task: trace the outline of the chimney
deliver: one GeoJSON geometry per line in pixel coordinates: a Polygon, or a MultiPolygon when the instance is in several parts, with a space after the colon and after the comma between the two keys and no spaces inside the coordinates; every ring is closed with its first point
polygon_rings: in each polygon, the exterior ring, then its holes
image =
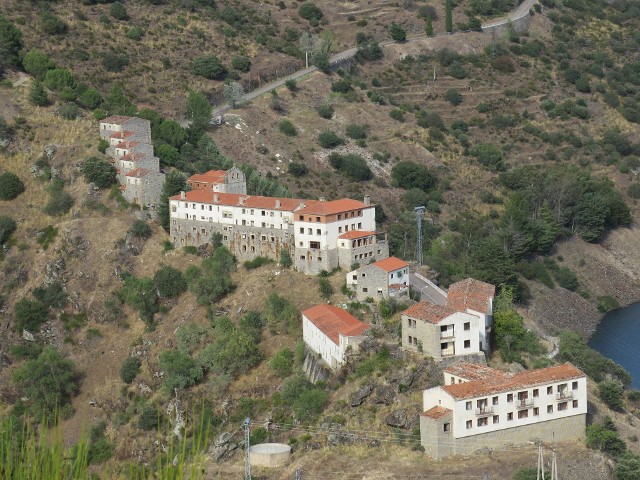
{"type": "Polygon", "coordinates": [[[213,198],[213,202],[217,204],[219,201],[219,195],[216,193],[214,193],[213,198]]]}
{"type": "Polygon", "coordinates": [[[239,197],[239,203],[240,205],[244,205],[245,199],[245,197],[241,197],[243,196],[239,197]]]}
{"type": "Polygon", "coordinates": [[[326,201],[326,198],[324,197],[319,197],[319,201],[324,202],[326,201]]]}
{"type": "Polygon", "coordinates": [[[275,202],[275,208],[281,208],[281,201],[280,199],[276,199],[275,202]]]}
{"type": "Polygon", "coordinates": [[[366,206],[370,206],[371,204],[370,195],[365,195],[364,198],[364,203],[366,206]]]}
{"type": "Polygon", "coordinates": [[[186,199],[186,195],[185,191],[181,191],[180,193],[180,197],[183,201],[184,200],[186,199]]]}

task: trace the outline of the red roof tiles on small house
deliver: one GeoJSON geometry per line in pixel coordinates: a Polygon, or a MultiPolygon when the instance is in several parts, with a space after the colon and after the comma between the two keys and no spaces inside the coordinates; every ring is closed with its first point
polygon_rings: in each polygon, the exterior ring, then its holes
{"type": "Polygon", "coordinates": [[[420,415],[428,417],[434,420],[437,420],[452,413],[452,410],[445,408],[441,406],[434,406],[420,415]]]}
{"type": "Polygon", "coordinates": [[[456,313],[457,311],[447,307],[433,304],[426,302],[420,302],[406,309],[403,314],[411,317],[431,323],[436,324],[440,323],[443,320],[456,313]]]}
{"type": "Polygon", "coordinates": [[[145,176],[150,173],[149,170],[147,170],[143,168],[137,168],[133,170],[132,170],[125,175],[125,176],[130,177],[140,178],[145,176]]]}
{"type": "Polygon", "coordinates": [[[360,201],[349,199],[338,199],[340,200],[328,201],[304,200],[305,206],[295,213],[317,215],[324,216],[347,212],[354,210],[358,210],[371,207],[360,201]]]}
{"type": "Polygon", "coordinates": [[[128,122],[133,119],[133,117],[125,116],[110,116],[100,121],[100,123],[105,123],[109,124],[122,125],[128,122]]]}
{"type": "Polygon", "coordinates": [[[119,144],[115,146],[115,148],[124,149],[130,149],[140,144],[140,142],[130,141],[123,141],[125,142],[120,142],[119,144]]]}
{"type": "Polygon", "coordinates": [[[534,370],[526,371],[512,375],[506,374],[497,374],[494,378],[449,385],[442,387],[449,395],[458,400],[478,397],[533,387],[550,383],[573,380],[585,377],[584,373],[570,363],[534,370]]]}
{"type": "Polygon", "coordinates": [[[376,232],[371,231],[351,230],[340,235],[338,238],[343,239],[349,239],[349,240],[361,238],[371,236],[376,234],[376,232]]]}
{"type": "Polygon", "coordinates": [[[187,182],[190,184],[195,183],[202,183],[219,184],[224,182],[226,171],[222,170],[211,170],[201,174],[195,174],[188,178],[187,182]]]}
{"type": "Polygon", "coordinates": [[[489,304],[489,300],[495,296],[495,286],[490,284],[473,279],[469,278],[450,285],[447,295],[447,306],[459,311],[465,311],[468,309],[483,313],[487,311],[489,304]]]}
{"type": "Polygon", "coordinates": [[[392,272],[409,266],[409,263],[392,256],[387,258],[373,263],[372,265],[388,272],[392,272]]]}
{"type": "Polygon", "coordinates": [[[117,139],[125,139],[125,138],[135,134],[135,132],[131,131],[118,131],[120,132],[115,132],[108,138],[117,139]]]}
{"type": "Polygon", "coordinates": [[[304,311],[301,313],[332,341],[338,346],[340,343],[340,335],[345,337],[354,336],[360,336],[371,326],[360,321],[343,309],[331,305],[319,304],[304,311]]]}
{"type": "Polygon", "coordinates": [[[120,156],[120,160],[132,161],[133,162],[137,161],[145,157],[145,154],[138,152],[132,152],[125,155],[121,157],[120,156]]]}

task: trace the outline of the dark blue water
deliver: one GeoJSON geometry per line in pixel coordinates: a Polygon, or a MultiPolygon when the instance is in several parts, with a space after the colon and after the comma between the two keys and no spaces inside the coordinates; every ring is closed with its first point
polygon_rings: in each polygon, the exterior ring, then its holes
{"type": "Polygon", "coordinates": [[[595,333],[589,342],[589,346],[623,366],[633,377],[632,388],[640,389],[640,302],[628,307],[610,312],[605,315],[595,333]]]}

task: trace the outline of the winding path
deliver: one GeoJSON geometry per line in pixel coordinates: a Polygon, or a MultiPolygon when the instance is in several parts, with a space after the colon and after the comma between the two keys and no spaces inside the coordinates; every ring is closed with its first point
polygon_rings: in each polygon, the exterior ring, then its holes
{"type": "MultiPolygon", "coordinates": [[[[316,66],[310,66],[269,83],[242,96],[236,103],[238,105],[244,104],[258,97],[284,85],[289,80],[297,80],[318,70],[316,66]]],[[[528,13],[538,0],[524,0],[520,5],[505,17],[489,21],[482,24],[482,29],[493,28],[521,18],[528,13]]],[[[357,51],[357,47],[352,47],[330,57],[329,64],[334,65],[354,57],[357,51]]],[[[231,109],[231,105],[227,103],[213,107],[211,123],[218,123],[214,120],[227,111],[231,109]]],[[[406,42],[408,43],[427,38],[426,34],[417,34],[408,37],[406,42]]],[[[467,34],[470,31],[464,31],[451,34],[443,34],[432,36],[431,38],[447,36],[458,36],[467,34]]],[[[381,47],[396,43],[390,40],[379,43],[381,47]]]]}

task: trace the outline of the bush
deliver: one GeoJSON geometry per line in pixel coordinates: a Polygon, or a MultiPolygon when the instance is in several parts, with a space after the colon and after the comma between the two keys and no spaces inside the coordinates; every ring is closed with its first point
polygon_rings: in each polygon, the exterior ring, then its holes
{"type": "Polygon", "coordinates": [[[143,430],[148,431],[155,430],[159,429],[160,423],[160,412],[156,408],[147,406],[142,410],[138,419],[138,427],[143,430]]]}
{"type": "Polygon", "coordinates": [[[118,292],[119,298],[131,307],[139,312],[144,321],[151,325],[154,315],[158,310],[156,288],[151,278],[138,278],[132,275],[125,277],[124,283],[118,292]]]}
{"type": "Polygon", "coordinates": [[[292,374],[293,368],[294,354],[288,347],[277,352],[272,358],[270,362],[270,366],[276,374],[278,376],[281,378],[285,378],[292,374]]]}
{"type": "Polygon", "coordinates": [[[573,271],[566,267],[560,267],[554,274],[554,276],[558,282],[561,287],[569,290],[574,291],[578,288],[579,284],[577,276],[573,271]]]}
{"type": "Polygon", "coordinates": [[[89,449],[87,455],[87,464],[96,464],[103,463],[110,459],[114,452],[114,445],[107,440],[104,434],[106,428],[106,424],[103,420],[91,429],[89,449]]]}
{"type": "Polygon", "coordinates": [[[258,268],[261,266],[271,263],[273,263],[273,260],[267,257],[263,257],[259,256],[249,261],[245,261],[244,264],[243,264],[246,270],[250,270],[258,268]]]}
{"type": "Polygon", "coordinates": [[[515,473],[512,480],[538,480],[538,472],[536,468],[530,467],[522,467],[515,473]]]}
{"type": "Polygon", "coordinates": [[[306,2],[299,6],[298,10],[298,14],[303,18],[308,21],[312,23],[317,22],[323,17],[323,13],[317,6],[310,2],[306,2]]]}
{"type": "Polygon", "coordinates": [[[393,21],[389,27],[389,33],[392,40],[399,43],[406,41],[406,31],[398,24],[393,21]]]}
{"type": "Polygon", "coordinates": [[[363,125],[355,124],[347,124],[345,132],[347,136],[353,139],[365,139],[367,136],[367,127],[363,125]]]}
{"type": "Polygon", "coordinates": [[[597,309],[603,313],[620,308],[620,305],[617,299],[611,296],[603,296],[598,298],[597,309]]]}
{"type": "Polygon", "coordinates": [[[334,293],[334,289],[329,280],[325,278],[320,278],[319,281],[319,290],[321,297],[325,300],[329,300],[334,293]]]}
{"type": "Polygon", "coordinates": [[[326,130],[318,135],[318,142],[323,148],[332,149],[336,147],[345,143],[343,139],[339,137],[336,133],[330,130],[326,130]]]}
{"type": "Polygon", "coordinates": [[[66,86],[75,87],[75,81],[72,74],[68,70],[64,69],[56,68],[47,71],[44,78],[44,83],[46,87],[53,91],[58,91],[66,86]]]}
{"type": "Polygon", "coordinates": [[[48,308],[41,302],[37,300],[31,300],[26,298],[22,298],[15,304],[14,309],[15,326],[19,331],[26,330],[32,332],[36,332],[42,324],[48,320],[48,308]]]}
{"type": "Polygon", "coordinates": [[[25,190],[24,183],[20,180],[18,176],[11,172],[5,172],[0,175],[0,200],[11,200],[15,198],[25,190]]]}
{"type": "Polygon", "coordinates": [[[56,281],[50,284],[35,288],[32,295],[45,306],[48,308],[60,308],[66,305],[68,299],[66,291],[62,284],[56,281]]]}
{"type": "Polygon", "coordinates": [[[509,57],[505,55],[500,55],[502,56],[498,56],[491,61],[491,65],[494,69],[499,71],[503,73],[511,73],[515,72],[515,65],[509,57]]]}
{"type": "Polygon", "coordinates": [[[129,19],[129,17],[125,7],[120,1],[115,1],[111,6],[109,10],[110,15],[114,18],[118,20],[125,21],[129,19]]]}
{"type": "Polygon", "coordinates": [[[593,424],[586,427],[586,441],[587,447],[600,450],[606,454],[615,458],[625,453],[627,449],[625,442],[620,438],[617,432],[613,429],[604,425],[593,424]]]}
{"type": "Polygon", "coordinates": [[[391,118],[400,122],[405,122],[405,113],[403,110],[397,109],[392,109],[389,114],[391,118]]]}
{"type": "Polygon", "coordinates": [[[200,382],[203,377],[202,367],[187,353],[179,351],[165,351],[160,354],[159,368],[165,372],[164,381],[164,387],[166,392],[173,393],[175,388],[188,388],[200,382]]]}
{"type": "Polygon", "coordinates": [[[329,162],[334,168],[353,180],[360,181],[369,180],[374,177],[365,159],[361,155],[352,154],[340,155],[336,153],[332,153],[329,157],[329,162]]]}
{"type": "Polygon", "coordinates": [[[59,116],[65,119],[70,120],[75,120],[80,114],[78,106],[74,103],[66,103],[59,107],[57,112],[59,116]]]}
{"type": "Polygon", "coordinates": [[[352,90],[352,84],[350,80],[346,78],[343,78],[331,83],[331,91],[338,93],[342,93],[345,94],[352,90]]]}
{"type": "Polygon", "coordinates": [[[141,220],[136,220],[130,228],[129,233],[133,236],[137,238],[143,239],[147,239],[151,236],[153,232],[151,228],[145,221],[141,220]]]}
{"type": "Polygon", "coordinates": [[[282,248],[280,255],[280,265],[285,268],[289,268],[293,265],[293,261],[291,256],[289,252],[287,250],[283,249],[282,248]]]}
{"type": "Polygon", "coordinates": [[[16,223],[11,217],[0,215],[0,245],[4,244],[8,240],[10,236],[16,229],[16,223]]]}
{"type": "Polygon", "coordinates": [[[136,357],[127,357],[124,361],[122,365],[119,373],[121,378],[125,383],[130,384],[135,378],[138,374],[140,370],[141,364],[140,360],[136,357]]]}
{"type": "Polygon", "coordinates": [[[599,394],[603,402],[610,408],[617,411],[624,411],[623,392],[623,386],[620,382],[612,380],[613,381],[603,381],[598,384],[599,394]]]}
{"type": "Polygon", "coordinates": [[[233,69],[243,72],[248,72],[251,67],[251,62],[249,58],[242,56],[237,56],[232,58],[231,63],[233,69]]]}
{"type": "Polygon", "coordinates": [[[57,35],[67,33],[68,27],[66,23],[54,14],[49,12],[42,13],[41,21],[41,25],[44,32],[50,35],[57,35]]]}
{"type": "Polygon", "coordinates": [[[445,98],[451,105],[456,106],[460,105],[463,101],[463,97],[457,90],[453,89],[448,89],[446,93],[445,94],[445,98]]]}
{"type": "Polygon", "coordinates": [[[478,144],[470,150],[471,155],[477,158],[480,163],[492,171],[502,171],[506,170],[506,165],[503,159],[501,150],[493,144],[478,144]]]}
{"type": "Polygon", "coordinates": [[[105,52],[102,61],[103,66],[106,70],[112,72],[120,72],[124,70],[129,64],[129,57],[125,54],[118,54],[111,52],[105,52]]]}
{"type": "Polygon", "coordinates": [[[283,297],[277,294],[269,294],[263,316],[266,323],[272,331],[276,332],[281,330],[287,333],[297,332],[300,329],[299,314],[295,307],[283,297]]]}
{"type": "Polygon", "coordinates": [[[414,188],[426,191],[430,190],[436,185],[437,179],[436,175],[425,165],[418,164],[411,161],[399,161],[392,169],[391,174],[394,184],[401,188],[408,190],[414,188]]]}
{"type": "Polygon", "coordinates": [[[283,119],[278,123],[278,127],[280,131],[284,134],[288,136],[297,136],[297,131],[295,127],[292,123],[292,122],[287,119],[283,119]]]}
{"type": "Polygon", "coordinates": [[[110,187],[112,185],[116,182],[116,171],[114,167],[110,162],[94,157],[90,157],[83,162],[82,169],[85,180],[89,183],[94,183],[97,187],[102,188],[110,187]]]}
{"type": "Polygon", "coordinates": [[[144,36],[145,32],[142,28],[135,26],[136,27],[128,28],[125,33],[126,37],[132,40],[137,41],[141,40],[144,36]]]}
{"type": "Polygon", "coordinates": [[[326,119],[330,119],[333,117],[334,113],[334,109],[332,105],[331,105],[325,104],[327,105],[319,105],[316,109],[317,112],[319,116],[326,119]]]}
{"type": "Polygon", "coordinates": [[[93,110],[99,107],[103,100],[99,92],[93,88],[89,88],[79,96],[79,101],[81,105],[88,109],[93,110]]]}
{"type": "Polygon", "coordinates": [[[467,74],[467,72],[463,65],[456,61],[451,64],[447,71],[449,75],[450,75],[457,79],[462,79],[466,78],[467,74]]]}
{"type": "Polygon", "coordinates": [[[23,57],[22,64],[26,72],[30,74],[38,80],[42,81],[44,78],[47,71],[51,69],[55,68],[55,63],[51,60],[47,54],[39,50],[31,50],[23,57]]]}
{"type": "Polygon", "coordinates": [[[437,112],[425,111],[420,111],[417,118],[417,123],[420,127],[425,128],[429,128],[434,127],[439,129],[443,131],[445,127],[444,122],[441,117],[437,112]]]}
{"type": "Polygon", "coordinates": [[[227,68],[222,63],[218,57],[213,55],[201,56],[195,59],[192,68],[192,73],[209,79],[222,80],[227,76],[228,72],[227,68]]]}
{"type": "Polygon", "coordinates": [[[627,190],[627,194],[631,197],[636,199],[640,198],[640,183],[635,183],[631,185],[630,185],[627,190]]]}
{"type": "Polygon", "coordinates": [[[153,282],[160,297],[169,298],[173,298],[178,297],[187,290],[187,283],[182,272],[170,266],[164,265],[157,270],[153,278],[153,282]]]}
{"type": "Polygon", "coordinates": [[[288,173],[296,177],[301,177],[307,174],[309,171],[308,167],[306,165],[299,163],[293,162],[288,164],[288,173]]]}

